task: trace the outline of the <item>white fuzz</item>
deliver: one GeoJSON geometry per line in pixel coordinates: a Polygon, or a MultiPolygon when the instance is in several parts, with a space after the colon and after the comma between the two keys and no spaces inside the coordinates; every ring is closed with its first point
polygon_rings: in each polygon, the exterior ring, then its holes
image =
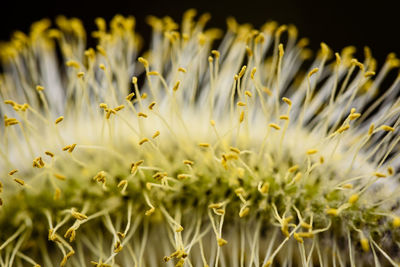
{"type": "Polygon", "coordinates": [[[399,75],[384,92],[381,87],[388,82],[387,76],[393,68],[400,66],[400,61],[391,53],[380,71],[376,71],[376,63],[367,47],[363,62],[353,58],[354,48],[348,47],[335,54],[324,42],[312,62],[305,38],[298,40],[296,27],[269,22],[258,31],[229,18],[227,33],[217,29],[205,29],[208,13],[194,21],[195,11],[189,10],[184,16],[181,27],[168,17],[161,19],[149,16],[148,23],[154,28],[150,51],[140,54],[142,40],[134,31],[135,19],[115,16],[108,31],[103,18],[96,19],[98,30],[91,35],[99,41],[96,49],[86,47],[86,32],[79,20],[58,17],[54,30],[46,19],[35,23],[29,36],[16,31],[11,42],[0,45],[3,71],[0,77],[0,112],[4,117],[0,139],[1,173],[0,196],[0,266],[65,266],[200,266],[367,266],[373,262],[378,266],[396,266],[400,252],[399,167],[399,75]]]}

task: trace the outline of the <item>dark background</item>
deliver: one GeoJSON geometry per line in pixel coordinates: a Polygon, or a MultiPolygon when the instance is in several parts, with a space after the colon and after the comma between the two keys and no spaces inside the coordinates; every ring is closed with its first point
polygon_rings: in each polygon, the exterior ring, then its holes
{"type": "Polygon", "coordinates": [[[169,15],[179,22],[184,11],[192,7],[196,8],[199,12],[209,12],[213,15],[209,25],[225,28],[225,20],[227,16],[233,16],[241,23],[249,22],[258,27],[268,20],[275,20],[282,24],[294,23],[299,29],[300,37],[309,37],[311,41],[310,47],[318,50],[320,41],[326,42],[335,51],[339,51],[347,45],[355,45],[358,49],[357,57],[362,59],[364,45],[369,45],[380,66],[384,62],[388,53],[393,52],[400,54],[400,26],[399,17],[400,12],[394,1],[323,1],[268,0],[260,1],[245,0],[239,1],[215,0],[191,1],[180,1],[176,0],[166,1],[152,0],[142,1],[132,0],[80,1],[72,0],[47,2],[34,1],[24,2],[12,0],[5,0],[0,7],[0,40],[7,40],[12,32],[17,29],[25,31],[29,31],[29,26],[33,21],[46,17],[53,19],[57,14],[63,14],[69,17],[74,16],[83,20],[87,29],[91,30],[95,29],[93,20],[98,16],[105,17],[108,21],[114,14],[133,15],[137,18],[137,30],[147,39],[150,27],[145,24],[144,19],[149,14],[160,16],[169,15]]]}

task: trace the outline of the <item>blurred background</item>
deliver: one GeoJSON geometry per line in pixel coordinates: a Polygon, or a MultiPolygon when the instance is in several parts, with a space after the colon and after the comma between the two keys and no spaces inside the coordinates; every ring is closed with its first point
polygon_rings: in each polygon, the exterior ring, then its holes
{"type": "Polygon", "coordinates": [[[388,53],[393,52],[400,55],[399,12],[394,1],[390,2],[385,0],[356,2],[351,0],[327,1],[265,0],[246,0],[239,1],[217,0],[187,1],[177,0],[133,0],[79,1],[75,0],[55,1],[48,3],[37,1],[22,2],[10,0],[5,0],[0,6],[0,40],[7,40],[14,30],[28,31],[31,23],[44,17],[52,19],[61,14],[82,19],[87,29],[91,30],[95,29],[94,19],[100,15],[108,20],[118,13],[125,15],[134,15],[137,20],[137,31],[141,33],[144,38],[148,40],[150,27],[145,23],[145,16],[150,15],[164,16],[169,15],[179,22],[184,11],[192,7],[196,8],[200,13],[209,12],[213,15],[209,25],[225,28],[225,21],[228,16],[233,16],[241,23],[248,22],[258,27],[268,20],[275,20],[282,24],[295,24],[299,29],[300,37],[309,37],[311,41],[310,47],[317,50],[321,41],[325,42],[336,52],[348,45],[355,45],[358,49],[357,57],[361,60],[363,56],[363,48],[366,44],[372,49],[373,55],[377,58],[379,67],[384,62],[388,53]]]}

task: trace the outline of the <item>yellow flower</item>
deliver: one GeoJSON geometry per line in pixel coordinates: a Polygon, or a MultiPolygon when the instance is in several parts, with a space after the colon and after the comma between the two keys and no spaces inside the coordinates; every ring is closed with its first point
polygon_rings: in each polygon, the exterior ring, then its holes
{"type": "Polygon", "coordinates": [[[32,265],[37,266],[160,266],[171,264],[177,266],[328,266],[339,263],[347,267],[369,264],[373,258],[384,266],[400,261],[398,253],[400,241],[398,169],[400,165],[398,128],[400,107],[397,94],[400,78],[396,78],[385,92],[378,92],[391,69],[399,67],[400,61],[391,53],[380,71],[376,71],[376,63],[367,47],[362,63],[353,57],[356,48],[348,47],[336,54],[324,42],[313,59],[305,39],[298,39],[296,27],[269,22],[257,30],[228,18],[226,32],[204,27],[210,16],[206,13],[195,20],[196,11],[190,10],[185,13],[181,27],[169,17],[147,19],[153,30],[149,51],[141,52],[142,40],[135,30],[135,18],[116,15],[108,25],[102,18],[95,19],[98,29],[90,35],[97,40],[96,48],[86,48],[86,31],[78,19],[56,18],[56,28],[47,19],[34,23],[29,34],[16,32],[10,42],[0,45],[0,55],[3,72],[0,76],[0,112],[3,117],[0,142],[0,266],[32,265]]]}

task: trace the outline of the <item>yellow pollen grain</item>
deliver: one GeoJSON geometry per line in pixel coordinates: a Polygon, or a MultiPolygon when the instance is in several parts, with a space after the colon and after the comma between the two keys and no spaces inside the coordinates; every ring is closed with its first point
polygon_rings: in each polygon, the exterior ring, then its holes
{"type": "Polygon", "coordinates": [[[251,71],[250,77],[252,78],[250,79],[254,79],[254,75],[255,75],[257,69],[256,68],[255,66],[251,71]]]}
{"type": "Polygon", "coordinates": [[[59,117],[55,120],[55,124],[57,124],[64,120],[64,118],[65,117],[61,116],[59,117]]]}
{"type": "Polygon", "coordinates": [[[222,247],[223,246],[227,244],[228,242],[228,241],[222,238],[218,238],[217,240],[218,246],[222,247]]]}
{"type": "Polygon", "coordinates": [[[275,129],[276,130],[280,130],[281,129],[280,126],[274,123],[270,123],[269,125],[268,123],[268,126],[275,129]]]}
{"type": "Polygon", "coordinates": [[[187,160],[183,160],[183,164],[188,165],[192,165],[195,163],[193,161],[187,160]]]}
{"type": "Polygon", "coordinates": [[[285,115],[281,115],[279,118],[281,120],[289,120],[289,116],[285,115]]]}
{"type": "Polygon", "coordinates": [[[11,171],[7,174],[11,176],[12,175],[16,173],[17,172],[19,171],[16,169],[15,169],[11,171]]]}
{"type": "Polygon", "coordinates": [[[180,81],[178,80],[174,86],[173,89],[173,91],[177,91],[179,89],[180,81]]]}
{"type": "Polygon", "coordinates": [[[282,100],[289,106],[293,105],[292,104],[292,101],[288,98],[287,97],[283,97],[282,100]]]}
{"type": "Polygon", "coordinates": [[[339,212],[339,210],[334,208],[330,208],[326,210],[326,213],[327,215],[338,216],[339,212]]]}
{"type": "Polygon", "coordinates": [[[43,86],[37,85],[36,88],[37,91],[43,91],[45,88],[43,86]]]}
{"type": "Polygon", "coordinates": [[[358,194],[354,194],[350,196],[348,202],[351,204],[353,204],[358,201],[359,197],[359,196],[358,194]]]}
{"type": "Polygon", "coordinates": [[[308,155],[312,155],[317,153],[319,151],[316,149],[311,149],[307,150],[306,154],[308,155]]]}
{"type": "Polygon", "coordinates": [[[44,153],[49,156],[52,157],[54,157],[54,154],[53,153],[49,151],[45,151],[44,153]]]}
{"type": "Polygon", "coordinates": [[[14,181],[19,184],[23,186],[25,185],[25,184],[24,180],[18,178],[14,178],[14,181]]]}
{"type": "Polygon", "coordinates": [[[209,143],[199,143],[198,145],[201,147],[207,148],[211,146],[210,145],[209,143]]]}
{"type": "Polygon", "coordinates": [[[160,133],[161,132],[157,131],[152,135],[153,140],[154,139],[160,135],[160,133]]]}
{"type": "Polygon", "coordinates": [[[151,71],[147,73],[147,75],[152,76],[159,76],[159,73],[156,71],[151,71]]]}
{"type": "Polygon", "coordinates": [[[186,73],[187,71],[185,68],[181,67],[179,67],[178,70],[179,72],[186,73]]]}
{"type": "Polygon", "coordinates": [[[368,239],[364,238],[361,238],[360,242],[361,246],[364,251],[365,252],[369,252],[370,249],[368,239]]]}
{"type": "Polygon", "coordinates": [[[388,176],[386,174],[378,172],[374,172],[373,175],[379,178],[385,178],[388,176]]]}
{"type": "Polygon", "coordinates": [[[142,145],[150,140],[148,138],[144,138],[140,140],[138,144],[141,145],[142,145]]]}
{"type": "Polygon", "coordinates": [[[68,67],[72,67],[78,69],[80,68],[79,62],[72,60],[70,60],[66,62],[66,66],[68,67]]]}
{"type": "Polygon", "coordinates": [[[131,101],[132,99],[135,95],[135,93],[130,93],[130,94],[125,97],[125,98],[127,101],[131,101]]]}
{"type": "Polygon", "coordinates": [[[392,127],[386,125],[382,125],[380,128],[385,131],[388,131],[393,132],[395,129],[392,127]]]}
{"type": "Polygon", "coordinates": [[[55,175],[53,176],[60,180],[65,180],[66,178],[67,177],[61,174],[54,173],[53,175],[55,175]]]}
{"type": "Polygon", "coordinates": [[[238,75],[239,78],[241,78],[245,73],[247,67],[245,64],[241,69],[238,75]]]}

